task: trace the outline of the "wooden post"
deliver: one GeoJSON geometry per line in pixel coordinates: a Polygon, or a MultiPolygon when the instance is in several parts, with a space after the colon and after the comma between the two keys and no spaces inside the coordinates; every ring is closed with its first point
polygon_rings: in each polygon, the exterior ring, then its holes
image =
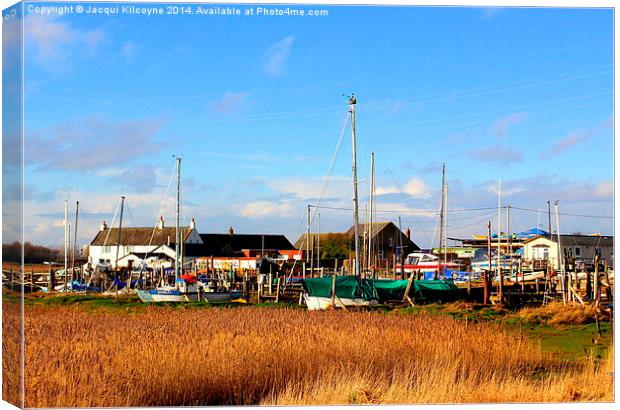
{"type": "Polygon", "coordinates": [[[613,293],[612,295],[613,288],[611,285],[608,272],[607,261],[605,261],[604,264],[604,274],[607,285],[607,291],[606,289],[607,299],[609,303],[613,302],[613,293]]]}
{"type": "Polygon", "coordinates": [[[336,272],[334,272],[334,274],[332,278],[331,297],[331,302],[332,308],[335,308],[336,289],[336,272]]]}
{"type": "Polygon", "coordinates": [[[409,298],[409,294],[414,283],[414,278],[415,276],[413,271],[408,279],[408,282],[402,301],[407,301],[413,306],[414,304],[410,297],[409,298]]]}
{"type": "Polygon", "coordinates": [[[48,292],[52,292],[54,289],[54,274],[52,265],[50,262],[49,269],[49,276],[48,278],[49,288],[48,292]]]}
{"type": "Polygon", "coordinates": [[[30,291],[32,294],[34,291],[34,282],[35,284],[34,277],[34,272],[35,271],[31,270],[30,284],[31,288],[30,291]]]}
{"type": "Polygon", "coordinates": [[[279,302],[280,292],[280,286],[281,280],[279,276],[278,276],[276,284],[276,295],[275,302],[277,303],[279,302]]]}
{"type": "MultiPolygon", "coordinates": [[[[257,303],[260,304],[261,302],[262,291],[263,287],[263,283],[257,280],[257,303]]],[[[260,275],[260,273],[257,274],[260,275]]]]}
{"type": "Polygon", "coordinates": [[[339,259],[335,258],[334,269],[334,276],[337,273],[338,269],[338,260],[339,259]]]}
{"type": "Polygon", "coordinates": [[[272,295],[273,293],[273,281],[272,270],[272,266],[270,262],[269,269],[269,294],[272,295]]]}
{"type": "Polygon", "coordinates": [[[10,268],[9,272],[9,276],[10,288],[12,291],[14,287],[14,281],[13,268],[10,268]]]}
{"type": "Polygon", "coordinates": [[[537,296],[540,292],[539,280],[537,277],[535,280],[535,289],[537,296]]]}
{"type": "Polygon", "coordinates": [[[593,294],[593,298],[596,302],[600,299],[599,278],[599,255],[595,255],[594,262],[594,281],[593,294]]]}

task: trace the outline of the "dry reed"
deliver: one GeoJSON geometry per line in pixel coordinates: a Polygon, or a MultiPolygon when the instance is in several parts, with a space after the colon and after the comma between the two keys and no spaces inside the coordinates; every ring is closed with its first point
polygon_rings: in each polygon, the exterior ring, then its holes
{"type": "Polygon", "coordinates": [[[473,324],[444,317],[362,312],[309,312],[297,309],[233,308],[195,310],[149,307],[139,314],[89,313],[77,307],[26,307],[26,407],[74,407],[254,404],[409,403],[590,400],[608,401],[613,399],[613,383],[608,368],[598,368],[593,364],[578,368],[557,362],[523,335],[505,330],[499,325],[488,323],[473,324]]]}

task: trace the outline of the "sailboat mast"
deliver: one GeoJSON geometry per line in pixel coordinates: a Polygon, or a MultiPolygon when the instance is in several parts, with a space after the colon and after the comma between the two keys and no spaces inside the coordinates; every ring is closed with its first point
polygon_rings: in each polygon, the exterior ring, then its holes
{"type": "Polygon", "coordinates": [[[349,99],[350,110],[349,111],[351,115],[352,135],[352,163],[353,185],[353,193],[354,213],[353,217],[354,221],[355,250],[354,275],[361,281],[360,268],[359,229],[359,215],[358,192],[357,169],[356,138],[356,99],[353,94],[349,99]]]}
{"type": "Polygon", "coordinates": [[[75,220],[73,244],[72,253],[71,271],[73,277],[75,265],[75,259],[77,244],[77,237],[78,221],[79,205],[79,201],[76,201],[76,207],[75,220]]]}
{"type": "Polygon", "coordinates": [[[318,226],[317,233],[317,245],[316,249],[317,255],[317,269],[321,268],[320,267],[320,236],[321,232],[320,225],[320,213],[317,214],[318,219],[317,222],[318,226]]]}
{"type": "Polygon", "coordinates": [[[65,287],[65,291],[66,289],[68,269],[68,235],[69,231],[68,222],[68,202],[69,201],[65,200],[64,215],[64,267],[65,287]]]}
{"type": "Polygon", "coordinates": [[[180,199],[181,179],[181,158],[177,158],[177,182],[176,205],[176,235],[175,258],[175,279],[180,276],[181,247],[181,242],[180,217],[180,205],[181,197],[180,199]]]}
{"type": "Polygon", "coordinates": [[[561,240],[561,236],[559,216],[559,202],[557,199],[554,203],[554,210],[556,222],[556,226],[557,232],[556,231],[557,239],[557,252],[558,268],[560,272],[561,289],[562,293],[563,304],[566,304],[568,302],[568,298],[566,286],[566,282],[563,256],[561,240]]]}
{"type": "Polygon", "coordinates": [[[118,270],[119,252],[121,246],[122,238],[122,229],[123,215],[125,196],[122,196],[121,199],[120,217],[119,224],[119,230],[118,234],[116,252],[115,265],[115,269],[118,270]]]}
{"type": "MultiPolygon", "coordinates": [[[[444,246],[444,235],[445,213],[445,162],[442,165],[442,174],[441,191],[440,214],[439,240],[440,261],[445,263],[444,246]]],[[[440,262],[439,270],[439,274],[442,268],[440,262]]]]}
{"type": "Polygon", "coordinates": [[[503,302],[503,279],[501,265],[501,178],[498,185],[498,230],[497,253],[497,271],[499,283],[498,287],[498,291],[499,303],[502,304],[503,302]]]}
{"type": "Polygon", "coordinates": [[[367,266],[370,271],[372,264],[372,245],[373,211],[374,184],[375,162],[374,151],[371,154],[371,172],[370,176],[369,199],[369,207],[368,230],[368,259],[367,266]]]}

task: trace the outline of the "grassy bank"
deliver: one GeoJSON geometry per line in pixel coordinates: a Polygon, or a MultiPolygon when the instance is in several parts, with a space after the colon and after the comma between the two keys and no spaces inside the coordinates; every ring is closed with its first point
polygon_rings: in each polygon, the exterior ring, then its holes
{"type": "Polygon", "coordinates": [[[134,305],[131,300],[101,302],[85,297],[72,301],[30,301],[26,307],[26,407],[150,406],[177,405],[243,404],[439,403],[584,400],[591,401],[609,401],[613,399],[612,360],[566,360],[547,349],[518,325],[501,323],[511,316],[507,313],[478,312],[483,319],[455,318],[457,306],[430,307],[387,312],[311,312],[291,307],[267,308],[244,306],[223,308],[134,305]]]}

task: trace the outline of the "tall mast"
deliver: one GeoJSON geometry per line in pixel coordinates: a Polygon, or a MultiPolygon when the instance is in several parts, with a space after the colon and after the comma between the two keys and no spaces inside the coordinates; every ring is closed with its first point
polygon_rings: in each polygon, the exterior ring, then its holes
{"type": "Polygon", "coordinates": [[[510,205],[508,204],[507,203],[506,208],[507,216],[506,214],[507,234],[507,239],[508,251],[510,267],[510,275],[511,277],[513,272],[513,268],[512,261],[513,263],[512,248],[512,237],[511,233],[510,216],[510,205]]]}
{"type": "Polygon", "coordinates": [[[75,220],[73,244],[72,253],[71,271],[73,277],[75,265],[75,259],[77,244],[77,237],[78,221],[79,205],[79,201],[76,201],[76,207],[75,220]]]}
{"type": "Polygon", "coordinates": [[[568,300],[566,288],[565,271],[564,266],[563,255],[563,251],[561,243],[561,237],[559,215],[559,202],[557,199],[554,203],[554,208],[556,221],[556,225],[557,233],[556,231],[557,239],[557,252],[558,268],[560,272],[561,289],[562,293],[563,303],[566,304],[568,300]]]}
{"type": "Polygon", "coordinates": [[[68,219],[68,202],[69,201],[65,200],[64,215],[64,267],[65,287],[65,291],[66,289],[68,269],[68,236],[69,232],[68,219]]]}
{"type": "Polygon", "coordinates": [[[310,262],[309,257],[310,259],[310,228],[311,210],[311,206],[307,204],[307,224],[306,245],[306,263],[310,262]]]}
{"type": "Polygon", "coordinates": [[[350,110],[349,111],[351,115],[352,135],[352,163],[353,185],[353,191],[354,213],[353,217],[354,221],[355,249],[354,275],[361,281],[360,268],[359,230],[359,215],[358,192],[357,169],[356,140],[356,99],[353,94],[349,99],[350,110]]]}
{"type": "Polygon", "coordinates": [[[498,188],[498,230],[497,253],[497,270],[499,282],[498,289],[499,304],[503,304],[503,280],[501,266],[501,180],[500,178],[498,188]]]}
{"type": "Polygon", "coordinates": [[[321,235],[320,226],[320,213],[317,214],[318,219],[317,224],[318,222],[317,237],[317,245],[316,249],[317,255],[317,269],[320,268],[320,233],[321,235]]]}
{"type": "Polygon", "coordinates": [[[444,245],[444,275],[447,263],[447,246],[448,224],[447,212],[448,206],[448,185],[446,182],[444,190],[444,245]]]}
{"type": "Polygon", "coordinates": [[[123,215],[125,196],[122,196],[121,199],[120,217],[119,224],[119,230],[118,234],[116,252],[115,265],[115,269],[118,270],[119,252],[121,246],[122,240],[122,229],[123,215]]]}
{"type": "Polygon", "coordinates": [[[371,173],[370,177],[369,198],[369,207],[368,230],[368,262],[367,266],[370,271],[372,264],[372,242],[373,212],[374,180],[375,166],[375,162],[374,151],[371,155],[371,173]]]}
{"type": "MultiPolygon", "coordinates": [[[[439,239],[439,243],[440,261],[444,261],[445,256],[444,253],[444,234],[445,212],[445,163],[443,163],[442,166],[441,196],[440,207],[440,216],[439,239]]],[[[440,262],[439,273],[441,272],[441,264],[440,262]]]]}
{"type": "Polygon", "coordinates": [[[177,182],[176,205],[176,235],[175,258],[175,279],[179,277],[181,268],[180,264],[182,255],[181,254],[181,246],[182,238],[181,240],[180,217],[180,205],[181,199],[180,195],[181,189],[181,158],[177,158],[177,182]]]}

